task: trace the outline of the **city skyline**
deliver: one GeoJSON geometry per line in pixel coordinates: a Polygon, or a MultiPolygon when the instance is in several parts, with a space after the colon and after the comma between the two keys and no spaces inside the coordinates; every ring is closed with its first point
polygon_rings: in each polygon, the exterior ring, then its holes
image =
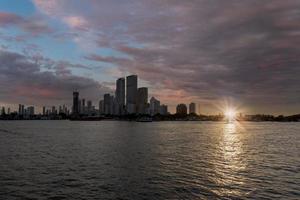
{"type": "MultiPolygon", "coordinates": [[[[79,0],[72,4],[67,0],[20,0],[0,1],[0,105],[18,111],[18,104],[35,105],[35,112],[43,112],[43,106],[64,105],[71,107],[70,92],[78,90],[82,96],[98,105],[98,101],[105,93],[113,94],[116,98],[115,89],[116,79],[133,74],[138,74],[142,86],[148,90],[142,89],[138,92],[152,96],[167,104],[170,112],[175,113],[177,104],[184,103],[189,108],[190,101],[201,105],[201,114],[214,114],[219,113],[224,102],[229,102],[245,113],[253,114],[260,113],[292,115],[300,113],[299,69],[299,23],[300,13],[295,9],[300,6],[300,2],[296,0],[283,1],[279,0],[267,1],[214,1],[206,0],[181,2],[169,0],[163,1],[130,0],[121,2],[114,0],[85,1],[79,0]]],[[[124,102],[123,98],[116,101],[124,102]]],[[[119,84],[123,87],[121,79],[119,84]]]]}

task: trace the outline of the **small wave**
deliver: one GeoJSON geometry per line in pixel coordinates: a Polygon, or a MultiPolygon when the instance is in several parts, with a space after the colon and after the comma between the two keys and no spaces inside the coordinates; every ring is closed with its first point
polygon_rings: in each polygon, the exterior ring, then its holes
{"type": "Polygon", "coordinates": [[[20,133],[12,131],[5,129],[1,129],[0,127],[0,132],[12,134],[16,135],[20,133]]]}

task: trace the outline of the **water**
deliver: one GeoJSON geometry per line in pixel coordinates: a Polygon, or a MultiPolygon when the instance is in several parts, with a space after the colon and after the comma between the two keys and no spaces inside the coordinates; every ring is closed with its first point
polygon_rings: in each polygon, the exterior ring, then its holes
{"type": "Polygon", "coordinates": [[[131,199],[300,199],[300,123],[253,123],[231,124],[207,122],[162,122],[144,123],[111,121],[93,122],[47,121],[15,121],[9,122],[1,121],[0,126],[0,199],[131,199]]]}

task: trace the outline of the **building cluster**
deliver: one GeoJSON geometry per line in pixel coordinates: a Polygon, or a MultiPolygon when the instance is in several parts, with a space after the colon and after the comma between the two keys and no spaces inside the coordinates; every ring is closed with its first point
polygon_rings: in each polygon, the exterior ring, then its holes
{"type": "Polygon", "coordinates": [[[34,116],[35,112],[34,106],[30,106],[26,107],[24,105],[20,104],[19,103],[18,114],[19,116],[28,117],[34,116]]]}
{"type": "Polygon", "coordinates": [[[188,109],[186,104],[178,104],[176,108],[176,114],[183,115],[187,115],[189,110],[189,114],[197,114],[197,111],[196,104],[192,102],[192,103],[189,104],[189,109],[188,109]]]}
{"type": "Polygon", "coordinates": [[[102,115],[113,115],[117,116],[128,115],[152,115],[152,116],[157,114],[166,115],[168,114],[168,109],[167,105],[161,104],[160,101],[153,97],[148,101],[148,87],[138,87],[138,75],[131,75],[124,78],[120,78],[116,80],[116,87],[114,95],[108,93],[104,94],[103,98],[99,102],[99,108],[100,109],[96,110],[91,101],[89,101],[86,107],[84,99],[80,100],[78,91],[73,92],[73,114],[80,114],[95,115],[97,111],[101,116],[102,115]]]}
{"type": "Polygon", "coordinates": [[[44,106],[42,109],[42,115],[45,116],[51,116],[60,115],[65,114],[63,115],[68,115],[70,114],[70,110],[68,109],[66,105],[62,105],[64,106],[59,106],[57,109],[55,106],[49,107],[48,108],[44,106]]]}

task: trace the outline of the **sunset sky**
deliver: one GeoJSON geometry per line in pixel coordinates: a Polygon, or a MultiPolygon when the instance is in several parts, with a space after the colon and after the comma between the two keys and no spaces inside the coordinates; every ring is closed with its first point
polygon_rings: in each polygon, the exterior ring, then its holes
{"type": "Polygon", "coordinates": [[[0,105],[12,106],[20,103],[37,106],[66,104],[71,105],[72,91],[77,88],[81,95],[97,104],[104,93],[113,93],[116,78],[136,73],[139,77],[139,86],[149,87],[149,97],[154,96],[174,110],[174,105],[193,101],[200,104],[201,112],[205,114],[219,112],[217,108],[226,100],[248,113],[293,114],[300,113],[300,0],[160,0],[0,0],[0,105]]]}

